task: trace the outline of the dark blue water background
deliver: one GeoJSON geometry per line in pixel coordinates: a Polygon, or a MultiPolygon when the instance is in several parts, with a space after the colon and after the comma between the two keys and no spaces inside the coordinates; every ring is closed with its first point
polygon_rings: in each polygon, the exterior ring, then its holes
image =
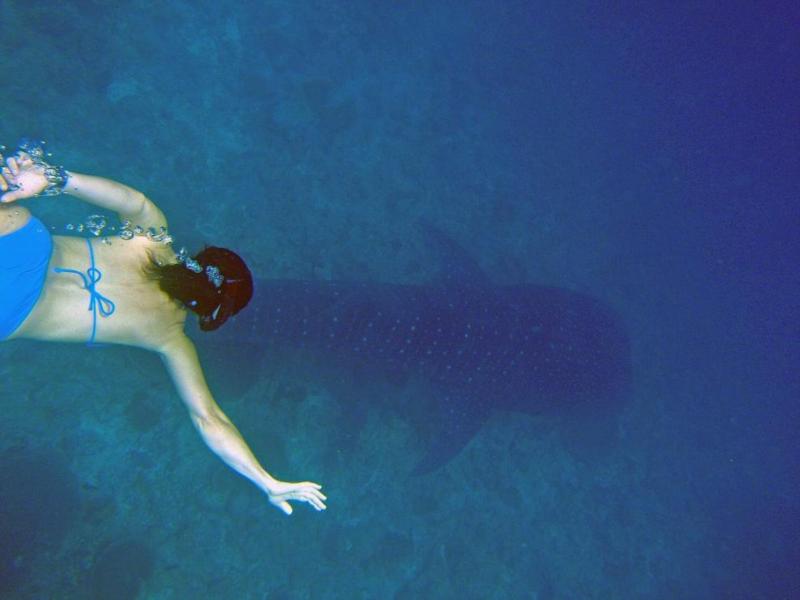
{"type": "MultiPolygon", "coordinates": [[[[17,342],[0,347],[2,422],[0,426],[0,596],[11,598],[694,598],[791,598],[800,581],[798,297],[800,11],[788,3],[616,3],[614,9],[589,2],[129,2],[0,2],[0,138],[9,144],[22,135],[42,135],[59,161],[74,170],[110,176],[144,190],[165,210],[179,245],[223,244],[241,251],[260,277],[330,278],[424,284],[436,277],[439,262],[424,245],[417,220],[432,222],[465,247],[495,283],[535,282],[588,292],[615,307],[627,322],[633,346],[634,382],[611,447],[595,448],[590,423],[581,432],[553,417],[497,414],[456,460],[432,477],[409,477],[426,437],[390,406],[414,400],[401,385],[371,409],[354,445],[338,448],[336,430],[347,402],[279,356],[263,364],[215,364],[209,375],[218,400],[269,469],[281,477],[321,480],[331,501],[326,514],[301,509],[287,520],[202,446],[156,357],[125,349],[95,350],[17,342]],[[252,373],[249,385],[235,385],[242,370],[252,373]]],[[[95,211],[70,198],[29,201],[29,207],[57,230],[95,211]]]]}

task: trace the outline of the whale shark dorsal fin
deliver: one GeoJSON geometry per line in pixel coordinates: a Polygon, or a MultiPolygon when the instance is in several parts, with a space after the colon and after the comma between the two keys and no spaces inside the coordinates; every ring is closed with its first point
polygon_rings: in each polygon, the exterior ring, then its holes
{"type": "Polygon", "coordinates": [[[489,279],[481,269],[476,260],[469,255],[458,243],[436,226],[424,219],[420,219],[417,224],[422,230],[427,246],[440,257],[441,267],[439,281],[449,286],[461,286],[465,285],[478,286],[486,286],[490,285],[489,279]]]}

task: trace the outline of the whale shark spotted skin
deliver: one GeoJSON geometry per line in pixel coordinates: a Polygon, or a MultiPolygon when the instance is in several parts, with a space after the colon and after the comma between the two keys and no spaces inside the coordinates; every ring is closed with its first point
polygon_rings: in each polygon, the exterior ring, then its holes
{"type": "Polygon", "coordinates": [[[430,383],[440,432],[415,471],[423,474],[442,466],[462,449],[496,408],[536,413],[579,404],[606,404],[616,401],[626,388],[630,377],[630,351],[628,338],[620,318],[605,304],[587,295],[559,288],[527,284],[494,286],[452,241],[433,235],[445,256],[445,275],[439,283],[428,285],[403,285],[386,283],[298,280],[256,280],[256,293],[250,305],[220,331],[233,340],[255,341],[272,354],[287,350],[302,350],[337,368],[352,368],[381,377],[414,376],[430,383]]]}

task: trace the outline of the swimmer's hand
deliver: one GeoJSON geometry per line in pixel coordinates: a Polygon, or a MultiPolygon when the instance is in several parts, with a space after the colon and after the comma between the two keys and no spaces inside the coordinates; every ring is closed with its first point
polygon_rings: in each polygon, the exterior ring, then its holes
{"type": "Polygon", "coordinates": [[[325,510],[326,506],[324,502],[327,498],[321,491],[321,485],[311,482],[292,483],[272,480],[265,491],[268,495],[271,503],[288,515],[292,514],[293,509],[289,501],[307,502],[319,511],[325,510]]]}
{"type": "Polygon", "coordinates": [[[49,183],[44,173],[44,168],[35,164],[27,153],[20,151],[16,155],[8,157],[4,162],[0,154],[0,192],[0,202],[7,203],[36,196],[41,193],[48,187],[49,183]]]}

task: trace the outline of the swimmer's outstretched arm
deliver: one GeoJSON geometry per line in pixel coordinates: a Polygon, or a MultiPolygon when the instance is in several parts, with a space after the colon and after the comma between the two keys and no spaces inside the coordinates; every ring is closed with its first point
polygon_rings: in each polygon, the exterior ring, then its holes
{"type": "Polygon", "coordinates": [[[165,216],[155,204],[141,192],[124,184],[105,178],[70,172],[64,189],[65,193],[104,209],[118,213],[121,221],[129,220],[133,226],[140,226],[146,229],[152,227],[157,230],[161,227],[167,227],[167,222],[165,216]]]}
{"type": "MultiPolygon", "coordinates": [[[[77,173],[70,171],[62,192],[104,209],[118,213],[120,220],[129,220],[133,226],[160,228],[167,227],[166,218],[159,208],[140,191],[109,179],[77,173]]],[[[13,156],[7,158],[0,174],[0,192],[4,192],[0,198],[4,204],[36,196],[46,189],[49,182],[45,176],[43,167],[34,163],[28,153],[20,151],[13,156]],[[7,183],[14,183],[13,190],[7,183]]]]}
{"type": "Polygon", "coordinates": [[[171,340],[160,352],[163,360],[183,401],[189,410],[192,421],[208,446],[233,469],[250,480],[268,495],[270,502],[288,515],[293,511],[289,501],[307,502],[318,510],[324,510],[326,497],[321,491],[321,485],[311,482],[290,483],[277,480],[261,466],[234,425],[215,402],[206,383],[194,346],[190,339],[181,333],[171,340]]]}

